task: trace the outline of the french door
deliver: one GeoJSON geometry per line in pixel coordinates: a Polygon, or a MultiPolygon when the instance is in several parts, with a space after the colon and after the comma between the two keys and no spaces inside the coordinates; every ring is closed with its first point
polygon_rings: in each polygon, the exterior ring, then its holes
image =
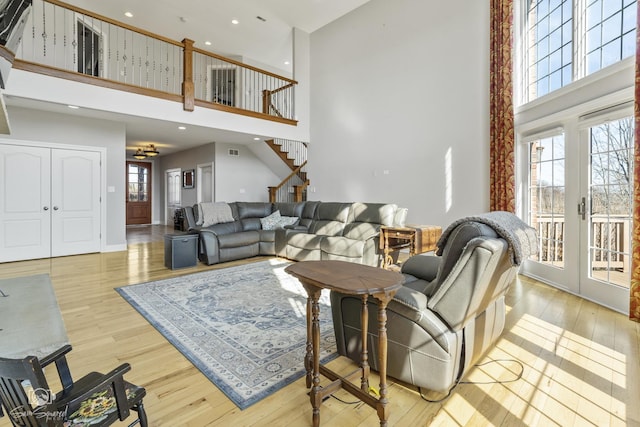
{"type": "Polygon", "coordinates": [[[528,170],[526,181],[521,183],[527,188],[528,221],[538,232],[539,253],[525,264],[524,272],[559,287],[624,313],[628,312],[630,275],[633,161],[633,119],[626,110],[612,115],[567,122],[564,127],[531,138],[522,146],[526,148],[528,170]]]}

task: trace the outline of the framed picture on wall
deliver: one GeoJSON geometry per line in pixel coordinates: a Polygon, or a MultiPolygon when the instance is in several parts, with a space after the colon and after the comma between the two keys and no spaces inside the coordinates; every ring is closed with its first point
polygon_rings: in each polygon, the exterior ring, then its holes
{"type": "Polygon", "coordinates": [[[194,188],[195,186],[195,169],[189,169],[191,170],[186,170],[182,172],[183,183],[182,187],[185,188],[194,188]]]}

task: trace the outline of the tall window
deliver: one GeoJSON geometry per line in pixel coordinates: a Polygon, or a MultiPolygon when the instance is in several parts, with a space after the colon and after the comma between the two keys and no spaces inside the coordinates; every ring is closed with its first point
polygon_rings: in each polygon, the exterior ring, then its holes
{"type": "Polygon", "coordinates": [[[526,37],[524,37],[521,104],[534,100],[634,54],[635,44],[636,0],[526,0],[526,12],[525,21],[526,37]]]}

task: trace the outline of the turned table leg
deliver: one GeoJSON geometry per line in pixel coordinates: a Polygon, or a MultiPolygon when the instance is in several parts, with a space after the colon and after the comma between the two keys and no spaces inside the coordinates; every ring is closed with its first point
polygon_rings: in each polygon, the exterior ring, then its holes
{"type": "Polygon", "coordinates": [[[380,427],[386,427],[389,416],[387,381],[386,377],[387,373],[387,331],[386,326],[387,316],[386,311],[387,301],[379,301],[378,318],[379,346],[379,357],[380,395],[377,407],[377,411],[380,421],[380,427]]]}
{"type": "Polygon", "coordinates": [[[361,329],[362,333],[361,335],[362,345],[361,356],[362,360],[361,367],[362,371],[361,382],[361,390],[368,394],[370,367],[368,360],[368,350],[367,346],[368,342],[368,295],[362,295],[361,320],[361,329]]]}

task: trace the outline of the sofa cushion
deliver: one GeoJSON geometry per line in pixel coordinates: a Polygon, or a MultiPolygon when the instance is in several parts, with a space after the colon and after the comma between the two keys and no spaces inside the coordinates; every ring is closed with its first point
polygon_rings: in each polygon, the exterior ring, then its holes
{"type": "Polygon", "coordinates": [[[303,210],[305,206],[305,202],[276,202],[273,207],[274,211],[280,211],[281,216],[285,216],[296,217],[300,218],[302,216],[303,210]]]}
{"type": "Polygon", "coordinates": [[[334,236],[338,236],[342,235],[345,225],[349,219],[349,215],[351,203],[329,202],[322,203],[317,207],[313,221],[309,228],[309,232],[317,235],[334,236]]]}
{"type": "Polygon", "coordinates": [[[235,221],[233,222],[215,224],[211,226],[204,228],[205,230],[209,230],[218,236],[235,233],[241,231],[242,231],[240,221],[235,221]]]}
{"type": "Polygon", "coordinates": [[[371,203],[366,203],[354,202],[351,207],[349,222],[356,222],[375,223],[387,226],[393,226],[397,209],[397,205],[393,204],[371,203]]]}
{"type": "Polygon", "coordinates": [[[343,235],[348,238],[358,240],[367,240],[378,235],[380,228],[380,224],[374,223],[359,222],[355,223],[350,223],[345,226],[344,230],[343,235]]]}
{"type": "Polygon", "coordinates": [[[234,233],[218,236],[218,240],[220,248],[232,248],[246,246],[259,243],[260,235],[258,231],[242,231],[234,233]]]}
{"type": "Polygon", "coordinates": [[[272,213],[272,204],[263,202],[236,202],[237,207],[238,211],[238,219],[257,218],[264,218],[272,213]]]}
{"type": "Polygon", "coordinates": [[[298,233],[294,232],[289,235],[288,244],[290,246],[302,249],[312,250],[316,249],[320,249],[320,245],[323,237],[318,235],[305,233],[298,233]]]}
{"type": "Polygon", "coordinates": [[[364,251],[364,241],[360,240],[356,240],[344,237],[336,236],[328,236],[323,238],[321,242],[320,247],[323,253],[338,255],[342,257],[355,258],[362,258],[364,251]]]}

